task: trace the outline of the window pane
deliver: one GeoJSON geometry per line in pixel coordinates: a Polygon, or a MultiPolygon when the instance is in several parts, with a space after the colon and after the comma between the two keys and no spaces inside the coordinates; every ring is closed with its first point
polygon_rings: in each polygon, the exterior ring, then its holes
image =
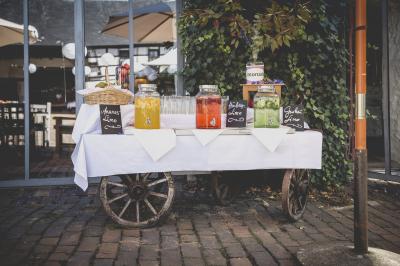
{"type": "Polygon", "coordinates": [[[42,41],[30,46],[30,62],[36,65],[36,71],[30,74],[30,98],[32,121],[30,130],[33,136],[31,145],[30,162],[31,166],[30,173],[30,178],[48,178],[73,177],[73,167],[70,157],[74,147],[71,137],[72,128],[75,118],[75,82],[72,70],[74,66],[74,60],[67,58],[74,54],[74,47],[65,45],[74,42],[74,1],[41,2],[35,1],[30,1],[29,15],[31,24],[37,28],[42,41]],[[46,9],[46,20],[39,14],[46,9]]]}
{"type": "MultiPolygon", "coordinates": [[[[20,37],[20,43],[15,43],[11,35],[11,31],[9,37],[2,35],[2,42],[8,41],[10,43],[0,48],[0,142],[0,180],[20,179],[24,179],[24,107],[23,103],[24,95],[23,62],[23,55],[22,34],[20,37]]],[[[0,10],[1,18],[19,24],[23,24],[22,9],[22,0],[15,1],[7,1],[0,5],[0,10]]]]}
{"type": "MultiPolygon", "coordinates": [[[[390,125],[392,170],[392,174],[400,175],[400,79],[399,75],[400,71],[399,49],[400,45],[400,11],[398,3],[396,8],[389,6],[389,18],[388,22],[389,30],[389,62],[390,70],[389,74],[390,94],[390,125]]],[[[394,1],[392,4],[395,6],[394,1]]]]}
{"type": "Polygon", "coordinates": [[[368,154],[369,170],[384,173],[385,160],[384,153],[384,138],[382,96],[381,49],[377,49],[377,47],[381,47],[381,17],[380,12],[373,12],[373,10],[380,10],[380,4],[377,2],[372,3],[368,3],[368,19],[370,21],[367,33],[367,37],[370,47],[367,51],[368,64],[367,67],[367,80],[368,84],[367,95],[367,108],[368,112],[367,117],[367,140],[368,154]]]}
{"type": "Polygon", "coordinates": [[[147,55],[147,52],[148,48],[146,47],[139,47],[138,50],[138,55],[147,55]]]}
{"type": "Polygon", "coordinates": [[[400,68],[400,63],[398,57],[398,48],[400,44],[399,38],[400,34],[400,12],[398,8],[393,8],[389,5],[388,33],[389,64],[389,103],[382,101],[382,81],[387,77],[381,72],[382,35],[381,12],[373,12],[373,10],[380,10],[381,6],[380,2],[374,2],[370,1],[368,5],[368,21],[370,21],[368,28],[368,48],[367,53],[368,63],[367,67],[368,74],[367,107],[369,114],[367,123],[368,129],[368,151],[369,169],[379,173],[385,173],[385,160],[391,160],[391,175],[400,175],[400,108],[400,79],[398,75],[400,68]],[[384,137],[385,129],[383,125],[383,110],[389,109],[390,123],[389,129],[390,141],[390,157],[385,158],[385,141],[384,137]]]}

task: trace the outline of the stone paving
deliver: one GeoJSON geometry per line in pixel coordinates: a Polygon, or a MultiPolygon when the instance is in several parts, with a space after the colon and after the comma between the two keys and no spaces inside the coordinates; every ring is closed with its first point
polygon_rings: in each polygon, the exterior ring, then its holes
{"type": "MultiPolygon", "coordinates": [[[[0,265],[230,265],[234,266],[255,265],[297,265],[295,254],[300,247],[310,244],[340,241],[344,244],[351,243],[353,236],[352,206],[336,208],[323,206],[320,202],[309,202],[307,210],[302,220],[292,224],[283,216],[279,199],[242,196],[229,206],[219,206],[208,200],[179,197],[174,205],[174,209],[169,219],[159,227],[141,230],[119,228],[104,214],[99,202],[96,186],[91,186],[86,193],[75,187],[0,190],[0,265]]],[[[400,253],[400,201],[370,197],[369,206],[369,230],[370,246],[378,247],[400,253]]]]}

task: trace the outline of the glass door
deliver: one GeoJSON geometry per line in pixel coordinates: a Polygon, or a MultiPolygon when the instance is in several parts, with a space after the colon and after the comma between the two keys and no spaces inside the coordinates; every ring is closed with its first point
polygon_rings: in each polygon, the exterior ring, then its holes
{"type": "Polygon", "coordinates": [[[21,28],[23,23],[22,17],[22,0],[10,1],[1,5],[1,9],[7,10],[7,12],[1,11],[3,21],[1,27],[3,26],[0,47],[0,159],[0,181],[9,180],[24,179],[24,132],[25,128],[24,121],[24,87],[23,64],[23,54],[22,35],[15,37],[12,31],[21,28]],[[9,12],[8,9],[14,7],[14,12],[9,12]]]}
{"type": "Polygon", "coordinates": [[[73,167],[70,157],[74,147],[71,135],[75,119],[75,82],[73,73],[75,48],[74,44],[74,1],[65,1],[45,2],[46,7],[46,21],[40,14],[43,8],[43,3],[36,1],[29,1],[29,22],[39,30],[40,41],[30,45],[30,62],[33,67],[30,72],[29,97],[30,95],[31,116],[30,131],[32,135],[30,151],[30,179],[43,178],[62,178],[74,176],[73,167]]]}
{"type": "Polygon", "coordinates": [[[389,81],[389,94],[390,134],[391,174],[393,175],[400,176],[400,75],[399,77],[400,69],[400,2],[391,0],[393,1],[389,1],[388,16],[388,51],[389,67],[388,71],[389,81]]]}

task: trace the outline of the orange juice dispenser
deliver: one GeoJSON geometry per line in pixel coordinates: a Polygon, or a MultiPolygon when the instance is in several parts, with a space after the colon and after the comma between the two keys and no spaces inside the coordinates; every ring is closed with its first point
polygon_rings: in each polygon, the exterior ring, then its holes
{"type": "Polygon", "coordinates": [[[135,121],[134,126],[139,129],[160,129],[160,94],[156,91],[157,87],[155,84],[139,84],[139,92],[135,96],[135,121]]]}

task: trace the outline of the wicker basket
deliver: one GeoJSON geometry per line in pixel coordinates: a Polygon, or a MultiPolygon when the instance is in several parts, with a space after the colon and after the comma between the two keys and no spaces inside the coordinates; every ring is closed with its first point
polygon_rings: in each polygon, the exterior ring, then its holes
{"type": "Polygon", "coordinates": [[[101,91],[91,93],[85,96],[84,99],[85,103],[88,104],[92,105],[97,104],[118,105],[125,105],[130,103],[132,99],[132,96],[118,89],[113,89],[109,88],[101,91]]]}

